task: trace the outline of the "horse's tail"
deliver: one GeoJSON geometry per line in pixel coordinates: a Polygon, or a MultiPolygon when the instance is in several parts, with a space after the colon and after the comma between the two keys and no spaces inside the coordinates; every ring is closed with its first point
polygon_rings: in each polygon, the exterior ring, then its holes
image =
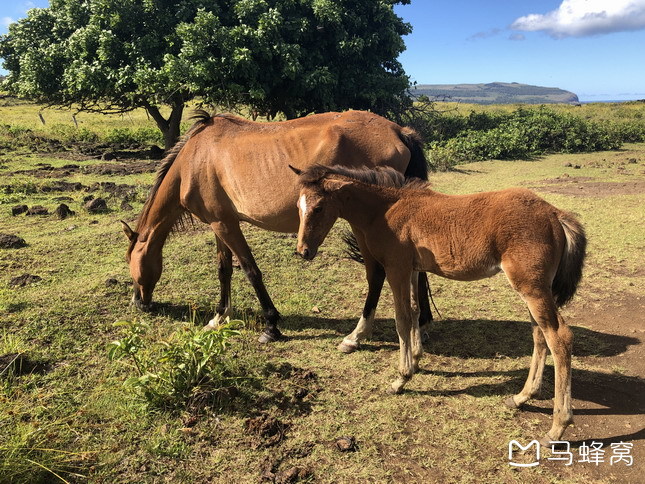
{"type": "Polygon", "coordinates": [[[405,172],[404,174],[406,178],[410,178],[415,177],[424,180],[428,180],[428,165],[423,148],[423,142],[419,134],[411,128],[407,127],[403,127],[399,134],[401,140],[411,152],[411,157],[405,172]]]}
{"type": "Polygon", "coordinates": [[[586,254],[586,249],[587,241],[584,229],[580,223],[572,214],[562,211],[558,215],[558,219],[564,231],[566,240],[564,252],[552,284],[552,291],[558,308],[562,306],[572,299],[575,293],[582,276],[582,271],[586,254]]]}

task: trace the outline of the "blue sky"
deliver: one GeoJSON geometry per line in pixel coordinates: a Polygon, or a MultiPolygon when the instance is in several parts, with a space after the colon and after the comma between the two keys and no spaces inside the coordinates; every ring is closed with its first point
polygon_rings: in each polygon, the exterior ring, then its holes
{"type": "MultiPolygon", "coordinates": [[[[399,59],[412,80],[422,84],[502,82],[517,82],[565,89],[576,93],[582,101],[645,99],[645,0],[413,0],[411,5],[398,5],[395,11],[413,26],[413,33],[405,38],[407,49],[399,59]]],[[[24,17],[28,8],[48,6],[47,0],[3,0],[0,4],[0,33],[5,33],[9,22],[24,17]]]]}

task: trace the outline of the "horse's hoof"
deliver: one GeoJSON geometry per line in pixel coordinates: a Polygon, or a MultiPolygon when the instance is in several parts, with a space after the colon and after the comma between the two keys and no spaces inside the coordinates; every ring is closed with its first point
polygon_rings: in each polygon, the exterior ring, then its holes
{"type": "Polygon", "coordinates": [[[265,344],[275,342],[280,340],[284,338],[282,334],[281,334],[279,330],[275,330],[275,331],[268,332],[270,331],[265,331],[259,336],[258,341],[263,344],[265,344]]]}
{"type": "Polygon", "coordinates": [[[428,332],[424,330],[424,331],[421,332],[421,340],[424,345],[430,341],[430,336],[428,332]]]}
{"type": "Polygon", "coordinates": [[[545,449],[551,449],[552,447],[551,441],[552,442],[553,442],[557,441],[553,439],[549,436],[548,432],[544,437],[542,437],[539,441],[540,446],[545,449]]]}
{"type": "Polygon", "coordinates": [[[359,343],[344,340],[344,341],[339,344],[337,348],[340,352],[347,354],[353,353],[355,351],[359,349],[359,343]]]}
{"type": "Polygon", "coordinates": [[[520,408],[520,406],[516,404],[513,396],[511,396],[504,400],[504,404],[508,407],[512,409],[516,409],[520,408]]]}

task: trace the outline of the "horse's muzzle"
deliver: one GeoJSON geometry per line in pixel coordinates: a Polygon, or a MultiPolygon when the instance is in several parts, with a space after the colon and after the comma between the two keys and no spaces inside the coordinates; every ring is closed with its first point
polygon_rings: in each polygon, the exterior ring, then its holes
{"type": "Polygon", "coordinates": [[[308,260],[312,260],[315,256],[317,252],[316,250],[311,250],[307,247],[306,247],[299,251],[298,252],[299,254],[303,259],[308,260]]]}

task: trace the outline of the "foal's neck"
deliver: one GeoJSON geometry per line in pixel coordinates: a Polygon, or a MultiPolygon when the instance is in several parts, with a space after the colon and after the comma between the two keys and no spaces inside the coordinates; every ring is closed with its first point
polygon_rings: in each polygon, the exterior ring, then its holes
{"type": "Polygon", "coordinates": [[[398,200],[398,196],[395,190],[391,188],[371,185],[360,182],[355,182],[339,190],[340,206],[340,217],[346,220],[351,224],[360,227],[370,225],[375,218],[382,218],[389,208],[398,200]]]}

